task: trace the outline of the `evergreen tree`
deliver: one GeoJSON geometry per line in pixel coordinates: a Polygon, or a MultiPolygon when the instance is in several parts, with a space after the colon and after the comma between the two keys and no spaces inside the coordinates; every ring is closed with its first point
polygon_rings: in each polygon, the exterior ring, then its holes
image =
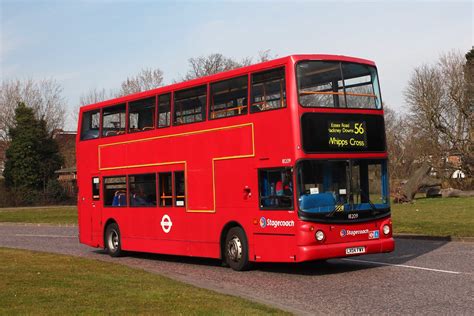
{"type": "Polygon", "coordinates": [[[37,151],[39,144],[37,129],[37,122],[35,118],[33,109],[29,108],[23,103],[20,102],[15,110],[14,126],[9,129],[9,135],[11,142],[6,152],[6,161],[4,173],[6,187],[27,188],[37,189],[41,183],[38,171],[39,169],[40,156],[37,151]]]}
{"type": "Polygon", "coordinates": [[[59,153],[57,144],[48,134],[45,121],[36,119],[32,108],[27,107],[24,103],[20,102],[15,110],[15,115],[14,126],[9,129],[9,135],[11,142],[6,152],[6,163],[4,172],[5,182],[8,187],[14,188],[40,190],[44,191],[49,180],[54,177],[54,171],[60,168],[62,159],[59,153]]]}

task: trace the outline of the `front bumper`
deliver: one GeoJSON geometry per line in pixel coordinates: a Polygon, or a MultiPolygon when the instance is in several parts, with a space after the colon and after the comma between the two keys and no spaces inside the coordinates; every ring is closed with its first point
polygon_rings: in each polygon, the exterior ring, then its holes
{"type": "Polygon", "coordinates": [[[317,260],[334,258],[354,256],[354,255],[346,255],[346,249],[354,247],[365,247],[365,253],[355,255],[359,255],[393,252],[394,248],[394,238],[381,238],[383,239],[340,243],[332,244],[322,244],[307,246],[298,246],[298,252],[296,256],[296,262],[317,260]]]}

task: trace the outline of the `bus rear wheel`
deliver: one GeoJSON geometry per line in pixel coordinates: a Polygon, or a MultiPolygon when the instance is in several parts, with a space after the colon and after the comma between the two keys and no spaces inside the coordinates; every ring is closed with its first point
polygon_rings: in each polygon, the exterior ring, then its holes
{"type": "Polygon", "coordinates": [[[238,227],[233,227],[228,231],[225,242],[224,253],[224,257],[226,262],[233,270],[240,271],[244,271],[250,269],[250,263],[248,259],[248,244],[247,239],[245,233],[242,228],[238,227]]]}
{"type": "Polygon", "coordinates": [[[107,226],[105,234],[105,247],[108,254],[113,257],[118,257],[122,255],[123,253],[121,246],[121,240],[120,231],[118,226],[116,223],[112,223],[107,226]]]}

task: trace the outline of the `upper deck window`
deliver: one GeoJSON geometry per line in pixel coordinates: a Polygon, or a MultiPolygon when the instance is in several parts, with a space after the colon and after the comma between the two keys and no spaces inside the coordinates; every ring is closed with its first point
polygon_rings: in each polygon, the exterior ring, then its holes
{"type": "Polygon", "coordinates": [[[99,137],[100,117],[100,110],[94,110],[92,111],[84,112],[82,116],[81,130],[81,134],[80,138],[81,140],[94,139],[99,137]]]}
{"type": "Polygon", "coordinates": [[[154,121],[155,109],[156,97],[135,101],[129,103],[129,132],[136,132],[149,130],[154,128],[154,121]]]}
{"type": "Polygon", "coordinates": [[[125,133],[126,119],[126,107],[127,106],[124,104],[103,108],[102,127],[102,136],[110,136],[123,134],[125,133]]]}
{"type": "Polygon", "coordinates": [[[170,126],[171,106],[171,93],[169,93],[158,96],[158,122],[157,124],[158,128],[166,127],[170,126]]]}
{"type": "Polygon", "coordinates": [[[207,86],[203,85],[195,88],[179,91],[175,93],[174,104],[174,124],[177,125],[185,124],[189,123],[198,122],[205,120],[205,115],[207,90],[207,86]]]}
{"type": "Polygon", "coordinates": [[[251,111],[256,112],[286,107],[285,71],[284,68],[279,68],[268,71],[252,74],[252,96],[251,111]]]}
{"type": "Polygon", "coordinates": [[[362,108],[381,109],[381,101],[376,68],[371,66],[352,63],[313,61],[305,61],[297,64],[297,76],[299,101],[302,106],[307,107],[325,107],[348,108],[362,108]]]}
{"type": "Polygon", "coordinates": [[[211,101],[209,117],[212,119],[239,115],[248,113],[247,112],[248,76],[244,76],[240,77],[211,84],[211,101]]]}

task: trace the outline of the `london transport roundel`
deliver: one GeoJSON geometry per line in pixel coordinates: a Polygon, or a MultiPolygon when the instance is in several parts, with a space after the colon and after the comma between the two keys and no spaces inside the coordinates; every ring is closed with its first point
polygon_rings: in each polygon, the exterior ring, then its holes
{"type": "Polygon", "coordinates": [[[163,230],[165,233],[169,233],[173,224],[170,218],[166,213],[162,218],[161,222],[161,226],[163,230]]]}

